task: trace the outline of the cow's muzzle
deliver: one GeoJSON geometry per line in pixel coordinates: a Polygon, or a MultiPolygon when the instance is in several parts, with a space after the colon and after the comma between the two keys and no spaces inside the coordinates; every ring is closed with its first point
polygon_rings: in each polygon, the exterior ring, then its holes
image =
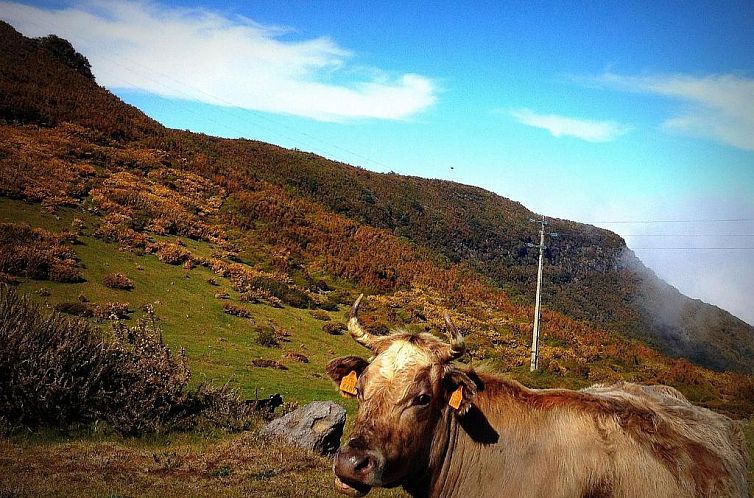
{"type": "Polygon", "coordinates": [[[356,440],[352,439],[337,452],[334,462],[334,470],[336,475],[335,486],[337,491],[353,496],[362,496],[370,491],[372,486],[378,485],[384,463],[379,453],[365,448],[356,440]]]}

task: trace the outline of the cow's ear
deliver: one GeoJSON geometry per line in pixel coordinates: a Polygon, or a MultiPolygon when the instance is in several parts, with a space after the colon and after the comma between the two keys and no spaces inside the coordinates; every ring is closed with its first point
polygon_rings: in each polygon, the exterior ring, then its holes
{"type": "Polygon", "coordinates": [[[331,360],[326,367],[326,372],[328,375],[339,388],[341,394],[347,397],[351,397],[355,396],[355,381],[369,364],[366,359],[356,356],[347,356],[331,360]],[[350,376],[354,380],[350,383],[344,381],[344,377],[350,376]],[[344,390],[344,384],[349,384],[350,388],[346,387],[344,390]]]}
{"type": "Polygon", "coordinates": [[[467,374],[462,371],[452,368],[444,375],[443,385],[445,400],[447,404],[461,415],[465,415],[471,407],[472,401],[477,392],[477,385],[467,374]]]}

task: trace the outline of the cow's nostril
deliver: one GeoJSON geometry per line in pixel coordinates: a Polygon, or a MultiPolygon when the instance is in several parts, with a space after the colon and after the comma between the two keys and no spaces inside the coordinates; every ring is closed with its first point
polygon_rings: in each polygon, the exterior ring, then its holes
{"type": "Polygon", "coordinates": [[[344,482],[350,485],[359,484],[357,483],[371,484],[378,472],[380,464],[379,456],[370,450],[355,449],[346,444],[336,455],[334,465],[334,469],[337,476],[344,482]]]}
{"type": "Polygon", "coordinates": [[[373,463],[373,459],[365,455],[366,456],[356,457],[353,468],[355,472],[362,474],[367,472],[374,467],[373,463]]]}

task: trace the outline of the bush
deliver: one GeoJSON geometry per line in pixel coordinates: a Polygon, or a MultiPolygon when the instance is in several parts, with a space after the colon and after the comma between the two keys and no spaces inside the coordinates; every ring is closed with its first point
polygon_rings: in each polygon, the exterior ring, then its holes
{"type": "Polygon", "coordinates": [[[233,431],[249,430],[257,421],[259,417],[252,407],[246,404],[238,391],[230,389],[227,384],[219,388],[213,386],[209,384],[200,384],[196,390],[189,392],[179,409],[180,421],[174,427],[189,430],[213,429],[218,427],[233,431]]]}
{"type": "Polygon", "coordinates": [[[154,322],[144,321],[131,329],[119,323],[113,330],[113,337],[106,338],[84,321],[69,319],[56,314],[43,316],[35,305],[5,289],[0,300],[0,409],[10,420],[32,426],[46,425],[64,427],[100,420],[106,421],[120,433],[131,434],[156,429],[168,421],[175,406],[180,405],[189,376],[182,355],[176,358],[164,345],[154,322]]]}
{"type": "Polygon", "coordinates": [[[375,322],[370,325],[366,326],[367,331],[372,334],[382,336],[390,334],[390,328],[386,324],[379,322],[375,322]]]}
{"type": "Polygon", "coordinates": [[[290,352],[288,352],[284,354],[284,358],[290,359],[296,361],[304,363],[309,363],[309,358],[305,355],[301,353],[289,351],[290,352]]]}
{"type": "Polygon", "coordinates": [[[190,251],[173,243],[162,243],[158,245],[156,250],[158,259],[162,262],[173,265],[177,265],[182,264],[191,259],[192,256],[190,251]]]}
{"type": "Polygon", "coordinates": [[[80,300],[75,302],[65,302],[59,303],[54,306],[54,310],[61,313],[84,318],[96,318],[100,320],[120,319],[124,319],[128,318],[130,312],[129,303],[117,302],[109,302],[96,304],[80,300]]]}
{"type": "Polygon", "coordinates": [[[341,322],[330,321],[323,324],[322,329],[329,334],[334,335],[339,335],[347,330],[347,326],[341,322]]]}
{"type": "Polygon", "coordinates": [[[279,345],[278,335],[276,331],[272,326],[267,325],[263,325],[256,328],[257,335],[256,342],[260,345],[266,347],[278,347],[279,345]]]}
{"type": "Polygon", "coordinates": [[[318,320],[324,321],[328,321],[331,319],[330,318],[329,314],[324,311],[318,309],[316,310],[311,310],[310,315],[314,318],[318,320]]]}
{"type": "Polygon", "coordinates": [[[103,279],[103,283],[106,287],[114,289],[130,290],[134,288],[134,282],[126,276],[120,273],[108,273],[103,279]]]}
{"type": "Polygon", "coordinates": [[[24,224],[0,223],[0,272],[13,276],[18,276],[41,280],[49,280],[61,282],[78,282],[84,281],[77,266],[76,255],[70,247],[70,236],[66,234],[55,234],[39,228],[32,228],[28,225],[24,224]]]}
{"type": "Polygon", "coordinates": [[[286,366],[275,360],[272,360],[259,358],[252,360],[252,365],[256,367],[263,368],[270,368],[284,370],[288,369],[286,366]]]}
{"type": "Polygon", "coordinates": [[[38,47],[42,48],[59,61],[90,80],[94,82],[95,78],[91,71],[91,66],[86,57],[76,51],[69,41],[54,35],[49,35],[32,40],[38,47]]]}
{"type": "Polygon", "coordinates": [[[250,318],[252,315],[250,311],[242,307],[241,307],[228,302],[223,304],[223,311],[228,314],[244,318],[250,318]]]}
{"type": "Polygon", "coordinates": [[[116,321],[110,335],[104,335],[84,320],[65,317],[59,314],[45,314],[26,297],[21,297],[11,288],[3,285],[0,289],[0,412],[11,423],[33,427],[48,426],[66,429],[96,421],[106,422],[118,433],[131,435],[176,427],[189,428],[218,410],[240,418],[247,417],[238,396],[224,389],[219,390],[203,387],[196,391],[186,391],[190,375],[183,354],[175,355],[164,345],[151,308],[146,317],[132,328],[116,321]]]}
{"type": "Polygon", "coordinates": [[[129,303],[123,302],[106,302],[94,306],[94,317],[102,320],[113,319],[127,319],[130,312],[129,303]]]}
{"type": "Polygon", "coordinates": [[[149,244],[148,238],[143,234],[133,229],[134,220],[128,216],[118,213],[109,213],[102,218],[99,226],[95,232],[95,236],[103,240],[116,243],[124,248],[135,251],[143,251],[149,244]]]}
{"type": "Polygon", "coordinates": [[[75,266],[74,262],[62,261],[64,262],[53,262],[50,266],[47,278],[52,281],[67,283],[72,283],[81,282],[84,280],[79,270],[75,266]]]}
{"type": "Polygon", "coordinates": [[[267,277],[263,277],[259,276],[252,279],[251,284],[252,287],[266,291],[283,302],[291,306],[298,308],[311,308],[313,305],[313,300],[307,294],[300,290],[292,287],[283,282],[267,277]]]}
{"type": "Polygon", "coordinates": [[[254,304],[266,301],[268,305],[277,308],[282,308],[283,304],[281,300],[273,295],[269,292],[258,288],[252,288],[245,292],[241,293],[239,299],[244,302],[248,302],[254,304]]]}

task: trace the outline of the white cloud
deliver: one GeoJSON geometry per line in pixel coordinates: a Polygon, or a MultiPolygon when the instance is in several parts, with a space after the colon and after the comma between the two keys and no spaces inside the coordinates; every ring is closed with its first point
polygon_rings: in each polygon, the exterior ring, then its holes
{"type": "Polygon", "coordinates": [[[663,124],[666,129],[686,134],[713,139],[718,142],[747,150],[754,150],[754,80],[730,74],[714,75],[698,77],[683,74],[646,76],[627,76],[607,73],[598,78],[599,82],[622,90],[659,95],[679,100],[687,104],[676,115],[665,120],[663,124]]]}
{"type": "Polygon", "coordinates": [[[426,77],[411,73],[393,76],[374,68],[362,72],[348,64],[353,54],[326,37],[294,41],[286,39],[289,31],[280,27],[264,26],[241,16],[230,17],[202,9],[180,9],[134,0],[86,0],[58,10],[34,7],[13,2],[0,2],[0,16],[29,37],[53,33],[67,39],[88,58],[99,83],[110,88],[137,89],[170,98],[185,99],[219,105],[295,115],[325,121],[371,118],[393,120],[406,119],[432,106],[436,99],[436,86],[426,77]],[[356,73],[362,74],[361,80],[353,80],[356,73]]]}
{"type": "Polygon", "coordinates": [[[608,142],[627,132],[630,128],[613,121],[601,121],[576,118],[553,114],[540,114],[528,109],[511,110],[510,114],[519,122],[525,125],[548,130],[554,137],[569,136],[590,142],[608,142]]]}

